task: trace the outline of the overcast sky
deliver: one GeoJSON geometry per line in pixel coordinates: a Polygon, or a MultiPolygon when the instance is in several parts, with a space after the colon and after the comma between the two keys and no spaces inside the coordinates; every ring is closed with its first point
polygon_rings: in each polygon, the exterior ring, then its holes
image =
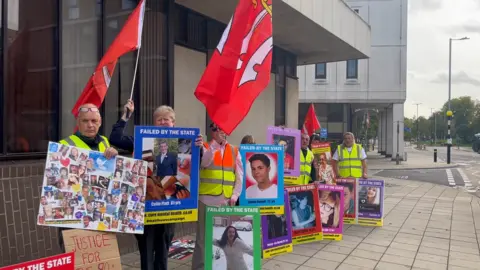
{"type": "Polygon", "coordinates": [[[408,45],[407,98],[405,105],[405,116],[410,117],[416,114],[416,107],[413,103],[423,103],[419,107],[419,115],[430,116],[431,108],[440,109],[448,97],[448,62],[449,38],[460,38],[468,35],[471,40],[459,41],[453,41],[452,52],[452,98],[467,95],[480,100],[480,0],[409,0],[408,37],[408,45]]]}

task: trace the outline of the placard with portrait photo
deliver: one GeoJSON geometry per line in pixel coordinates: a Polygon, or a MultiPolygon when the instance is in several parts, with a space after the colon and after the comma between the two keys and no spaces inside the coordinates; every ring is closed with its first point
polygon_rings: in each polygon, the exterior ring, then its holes
{"type": "Polygon", "coordinates": [[[293,251],[292,236],[292,230],[291,215],[290,206],[288,198],[288,192],[284,189],[285,213],[281,215],[262,215],[262,258],[265,259],[269,258],[293,251]]]}
{"type": "Polygon", "coordinates": [[[147,193],[147,200],[145,206],[145,210],[146,214],[145,219],[145,224],[158,224],[188,222],[192,222],[197,220],[199,173],[199,157],[200,149],[194,143],[200,132],[198,128],[189,128],[141,126],[135,126],[135,144],[134,157],[148,162],[147,174],[152,177],[151,187],[147,193]]]}
{"type": "Polygon", "coordinates": [[[252,270],[261,269],[261,241],[259,235],[261,234],[260,227],[260,212],[258,207],[244,207],[239,206],[235,207],[206,207],[205,242],[204,248],[205,262],[205,269],[210,270],[220,270],[231,269],[252,270]]]}
{"type": "Polygon", "coordinates": [[[311,148],[312,152],[314,155],[314,159],[313,166],[315,167],[317,174],[317,182],[324,184],[334,185],[336,182],[336,176],[333,168],[331,165],[332,154],[330,144],[331,143],[325,142],[323,143],[312,143],[311,148]]]}
{"type": "Polygon", "coordinates": [[[358,205],[356,200],[357,194],[357,179],[353,178],[336,178],[336,184],[344,187],[344,224],[356,224],[357,222],[358,205]]]}
{"type": "Polygon", "coordinates": [[[358,204],[358,224],[366,226],[383,226],[383,216],[384,194],[384,180],[370,180],[358,179],[358,194],[357,198],[358,204]]]}
{"type": "Polygon", "coordinates": [[[335,185],[317,184],[318,188],[320,214],[322,225],[323,236],[325,240],[334,240],[338,241],[342,240],[343,236],[343,223],[344,201],[344,187],[339,185],[335,185]]]}
{"type": "Polygon", "coordinates": [[[240,153],[242,160],[244,170],[243,179],[243,190],[240,196],[240,206],[253,206],[260,207],[262,214],[277,214],[279,215],[284,213],[283,180],[283,161],[284,147],[273,145],[264,145],[260,144],[250,145],[240,145],[240,153]]]}
{"type": "Polygon", "coordinates": [[[91,230],[142,234],[144,226],[144,206],[146,194],[146,180],[147,162],[121,156],[117,156],[107,160],[102,153],[71,146],[50,142],[48,148],[45,172],[41,193],[40,205],[37,222],[40,225],[91,230]],[[128,165],[136,163],[136,167],[128,165]],[[136,181],[130,181],[133,176],[136,181]]]}
{"type": "Polygon", "coordinates": [[[290,179],[296,179],[300,174],[301,132],[297,129],[285,128],[281,127],[269,126],[267,129],[267,144],[279,145],[284,147],[284,176],[290,179]]]}
{"type": "Polygon", "coordinates": [[[308,184],[310,185],[288,186],[284,189],[288,190],[291,215],[292,227],[292,241],[294,245],[323,240],[322,222],[321,221],[319,207],[319,200],[317,188],[316,184],[308,184]]]}

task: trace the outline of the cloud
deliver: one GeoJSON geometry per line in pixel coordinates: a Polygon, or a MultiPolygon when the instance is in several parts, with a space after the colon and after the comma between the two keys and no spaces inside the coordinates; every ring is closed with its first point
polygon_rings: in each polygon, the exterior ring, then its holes
{"type": "Polygon", "coordinates": [[[470,20],[460,24],[456,25],[446,28],[446,32],[450,34],[455,36],[462,33],[480,33],[480,22],[478,21],[470,20]]]}
{"type": "Polygon", "coordinates": [[[409,1],[410,3],[410,11],[412,12],[425,11],[435,11],[441,9],[443,5],[443,0],[412,0],[414,1],[409,1]]]}
{"type": "MultiPolygon", "coordinates": [[[[480,80],[475,79],[469,76],[466,72],[462,71],[458,71],[460,72],[452,73],[452,79],[451,77],[452,84],[469,84],[475,86],[480,86],[480,80]]],[[[432,83],[436,83],[441,84],[448,83],[448,74],[446,73],[439,73],[435,78],[431,80],[432,83]]]]}

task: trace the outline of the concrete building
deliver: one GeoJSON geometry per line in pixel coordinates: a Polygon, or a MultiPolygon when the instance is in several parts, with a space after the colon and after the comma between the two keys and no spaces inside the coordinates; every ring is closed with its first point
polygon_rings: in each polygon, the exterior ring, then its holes
{"type": "Polygon", "coordinates": [[[398,153],[403,157],[403,132],[404,104],[406,97],[407,9],[407,0],[347,0],[348,5],[371,27],[371,55],[369,59],[350,58],[340,62],[329,61],[298,67],[298,75],[300,83],[299,100],[299,120],[301,125],[310,103],[314,103],[319,120],[322,126],[328,129],[329,137],[335,139],[341,139],[341,134],[346,131],[360,132],[358,123],[363,119],[366,109],[370,109],[370,115],[377,114],[379,121],[377,150],[388,157],[395,156],[397,152],[397,124],[399,125],[398,142],[398,153]]]}
{"type": "MultiPolygon", "coordinates": [[[[36,225],[48,141],[57,141],[73,132],[74,120],[70,111],[98,62],[121,28],[131,11],[138,4],[135,0],[0,0],[2,13],[1,28],[3,40],[0,60],[3,68],[0,74],[1,133],[0,155],[0,267],[52,255],[59,252],[56,228],[36,225]]],[[[204,107],[195,99],[193,92],[234,10],[237,0],[153,0],[147,2],[139,67],[134,96],[136,109],[128,131],[131,135],[134,124],[151,124],[153,109],[162,104],[173,105],[177,114],[177,126],[199,127],[206,134],[209,120],[204,107]]],[[[249,114],[228,140],[237,145],[246,133],[254,135],[259,143],[265,142],[266,126],[273,125],[298,126],[299,83],[297,77],[297,65],[367,58],[370,53],[370,30],[368,25],[341,0],[273,0],[274,46],[271,83],[254,103],[249,114]]],[[[120,58],[101,111],[103,118],[102,133],[108,136],[112,126],[119,118],[123,105],[129,97],[136,53],[131,53],[120,58]]],[[[121,253],[132,252],[136,247],[134,236],[125,234],[117,234],[121,253]]],[[[177,224],[176,236],[194,232],[194,223],[177,224]]]]}

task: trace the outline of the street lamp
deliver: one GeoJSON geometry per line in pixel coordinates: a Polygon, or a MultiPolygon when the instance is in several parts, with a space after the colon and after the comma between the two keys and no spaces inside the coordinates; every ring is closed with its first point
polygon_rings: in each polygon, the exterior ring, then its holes
{"type": "Polygon", "coordinates": [[[448,118],[447,121],[448,130],[447,131],[447,164],[450,164],[451,160],[451,148],[452,144],[451,131],[451,121],[453,113],[451,110],[451,79],[452,57],[452,41],[458,41],[467,40],[470,38],[466,37],[462,37],[464,38],[450,38],[449,41],[449,65],[448,86],[448,109],[447,114],[446,112],[448,118]]]}
{"type": "Polygon", "coordinates": [[[416,123],[417,129],[417,149],[419,145],[419,117],[418,110],[418,106],[420,105],[423,103],[414,103],[416,104],[413,104],[417,106],[417,125],[416,123]]]}

